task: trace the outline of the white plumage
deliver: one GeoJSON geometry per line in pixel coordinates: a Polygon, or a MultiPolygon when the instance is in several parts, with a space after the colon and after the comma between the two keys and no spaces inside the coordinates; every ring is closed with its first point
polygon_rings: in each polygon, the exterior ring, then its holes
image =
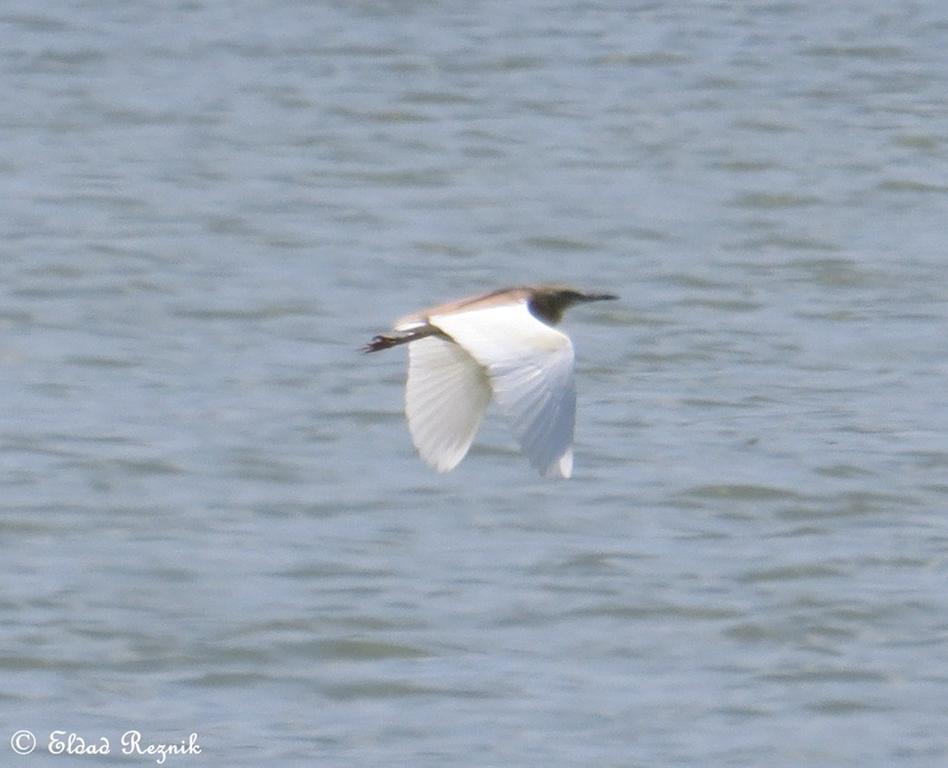
{"type": "Polygon", "coordinates": [[[477,431],[491,397],[491,387],[485,369],[458,345],[431,335],[409,345],[409,368],[406,389],[406,413],[414,445],[425,462],[441,473],[454,468],[466,455],[477,431]]]}
{"type": "Polygon", "coordinates": [[[520,445],[534,467],[544,475],[567,477],[571,475],[575,412],[575,387],[573,377],[573,346],[566,335],[540,321],[530,313],[526,300],[516,304],[492,307],[465,312],[431,316],[429,322],[449,335],[467,354],[468,366],[487,372],[482,379],[489,400],[491,389],[499,406],[509,420],[520,445]]]}
{"type": "Polygon", "coordinates": [[[395,325],[395,336],[376,336],[365,351],[374,351],[405,343],[409,343],[409,368],[406,389],[406,413],[413,442],[423,460],[439,472],[451,471],[466,455],[492,396],[508,419],[519,444],[533,466],[544,476],[569,478],[572,472],[576,399],[573,345],[568,337],[543,321],[557,322],[565,308],[576,302],[616,297],[605,294],[586,294],[561,286],[540,286],[533,288],[508,289],[446,305],[404,319],[395,325]]]}

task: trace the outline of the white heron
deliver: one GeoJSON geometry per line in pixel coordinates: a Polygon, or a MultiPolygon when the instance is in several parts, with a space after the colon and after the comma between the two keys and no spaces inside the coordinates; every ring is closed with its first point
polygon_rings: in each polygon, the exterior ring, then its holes
{"type": "Polygon", "coordinates": [[[516,438],[533,466],[544,476],[569,478],[572,471],[572,450],[575,416],[574,351],[569,337],[554,328],[567,308],[577,303],[616,299],[615,294],[587,293],[556,283],[503,289],[437,306],[399,319],[390,334],[376,335],[362,350],[372,352],[409,343],[409,367],[406,387],[405,408],[412,440],[422,459],[437,471],[446,472],[454,468],[467,454],[492,395],[510,422],[516,438]]]}

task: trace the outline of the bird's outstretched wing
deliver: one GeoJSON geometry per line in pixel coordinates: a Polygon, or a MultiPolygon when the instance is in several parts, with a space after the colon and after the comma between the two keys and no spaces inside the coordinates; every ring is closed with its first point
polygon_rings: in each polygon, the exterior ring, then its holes
{"type": "Polygon", "coordinates": [[[423,460],[439,472],[446,472],[454,468],[465,456],[478,429],[491,396],[491,389],[485,369],[461,347],[450,341],[434,336],[415,340],[409,344],[409,367],[406,391],[406,413],[413,442],[423,460]]]}
{"type": "Polygon", "coordinates": [[[573,373],[574,353],[568,336],[536,319],[525,302],[430,317],[428,321],[448,335],[486,369],[498,404],[510,420],[514,433],[533,466],[546,476],[570,477],[572,470],[572,447],[574,432],[576,395],[573,373]]]}

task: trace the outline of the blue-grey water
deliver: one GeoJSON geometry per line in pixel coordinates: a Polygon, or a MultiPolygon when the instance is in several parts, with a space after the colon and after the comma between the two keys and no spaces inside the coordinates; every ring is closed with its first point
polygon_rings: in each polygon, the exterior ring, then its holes
{"type": "Polygon", "coordinates": [[[169,756],[166,766],[933,766],[948,765],[948,9],[938,0],[879,2],[301,2],[6,0],[0,11],[0,745],[6,766],[154,765],[155,756],[121,754],[120,735],[134,728],[151,744],[178,744],[196,732],[202,754],[169,756]],[[579,395],[575,478],[555,483],[536,477],[495,412],[458,470],[438,476],[415,457],[401,411],[405,359],[400,350],[365,358],[355,350],[400,315],[433,303],[510,284],[548,279],[621,294],[621,301],[575,309],[564,322],[576,345],[579,395]],[[52,731],[111,746],[110,755],[49,755],[52,731]],[[36,752],[18,759],[10,739],[20,729],[36,736],[36,752]]]}

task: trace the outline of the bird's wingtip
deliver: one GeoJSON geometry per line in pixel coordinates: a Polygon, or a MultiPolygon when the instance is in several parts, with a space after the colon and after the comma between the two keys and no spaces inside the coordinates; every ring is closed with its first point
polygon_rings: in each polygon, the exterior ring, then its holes
{"type": "Polygon", "coordinates": [[[548,478],[570,479],[573,468],[573,452],[571,447],[565,453],[548,466],[542,474],[548,478]]]}

